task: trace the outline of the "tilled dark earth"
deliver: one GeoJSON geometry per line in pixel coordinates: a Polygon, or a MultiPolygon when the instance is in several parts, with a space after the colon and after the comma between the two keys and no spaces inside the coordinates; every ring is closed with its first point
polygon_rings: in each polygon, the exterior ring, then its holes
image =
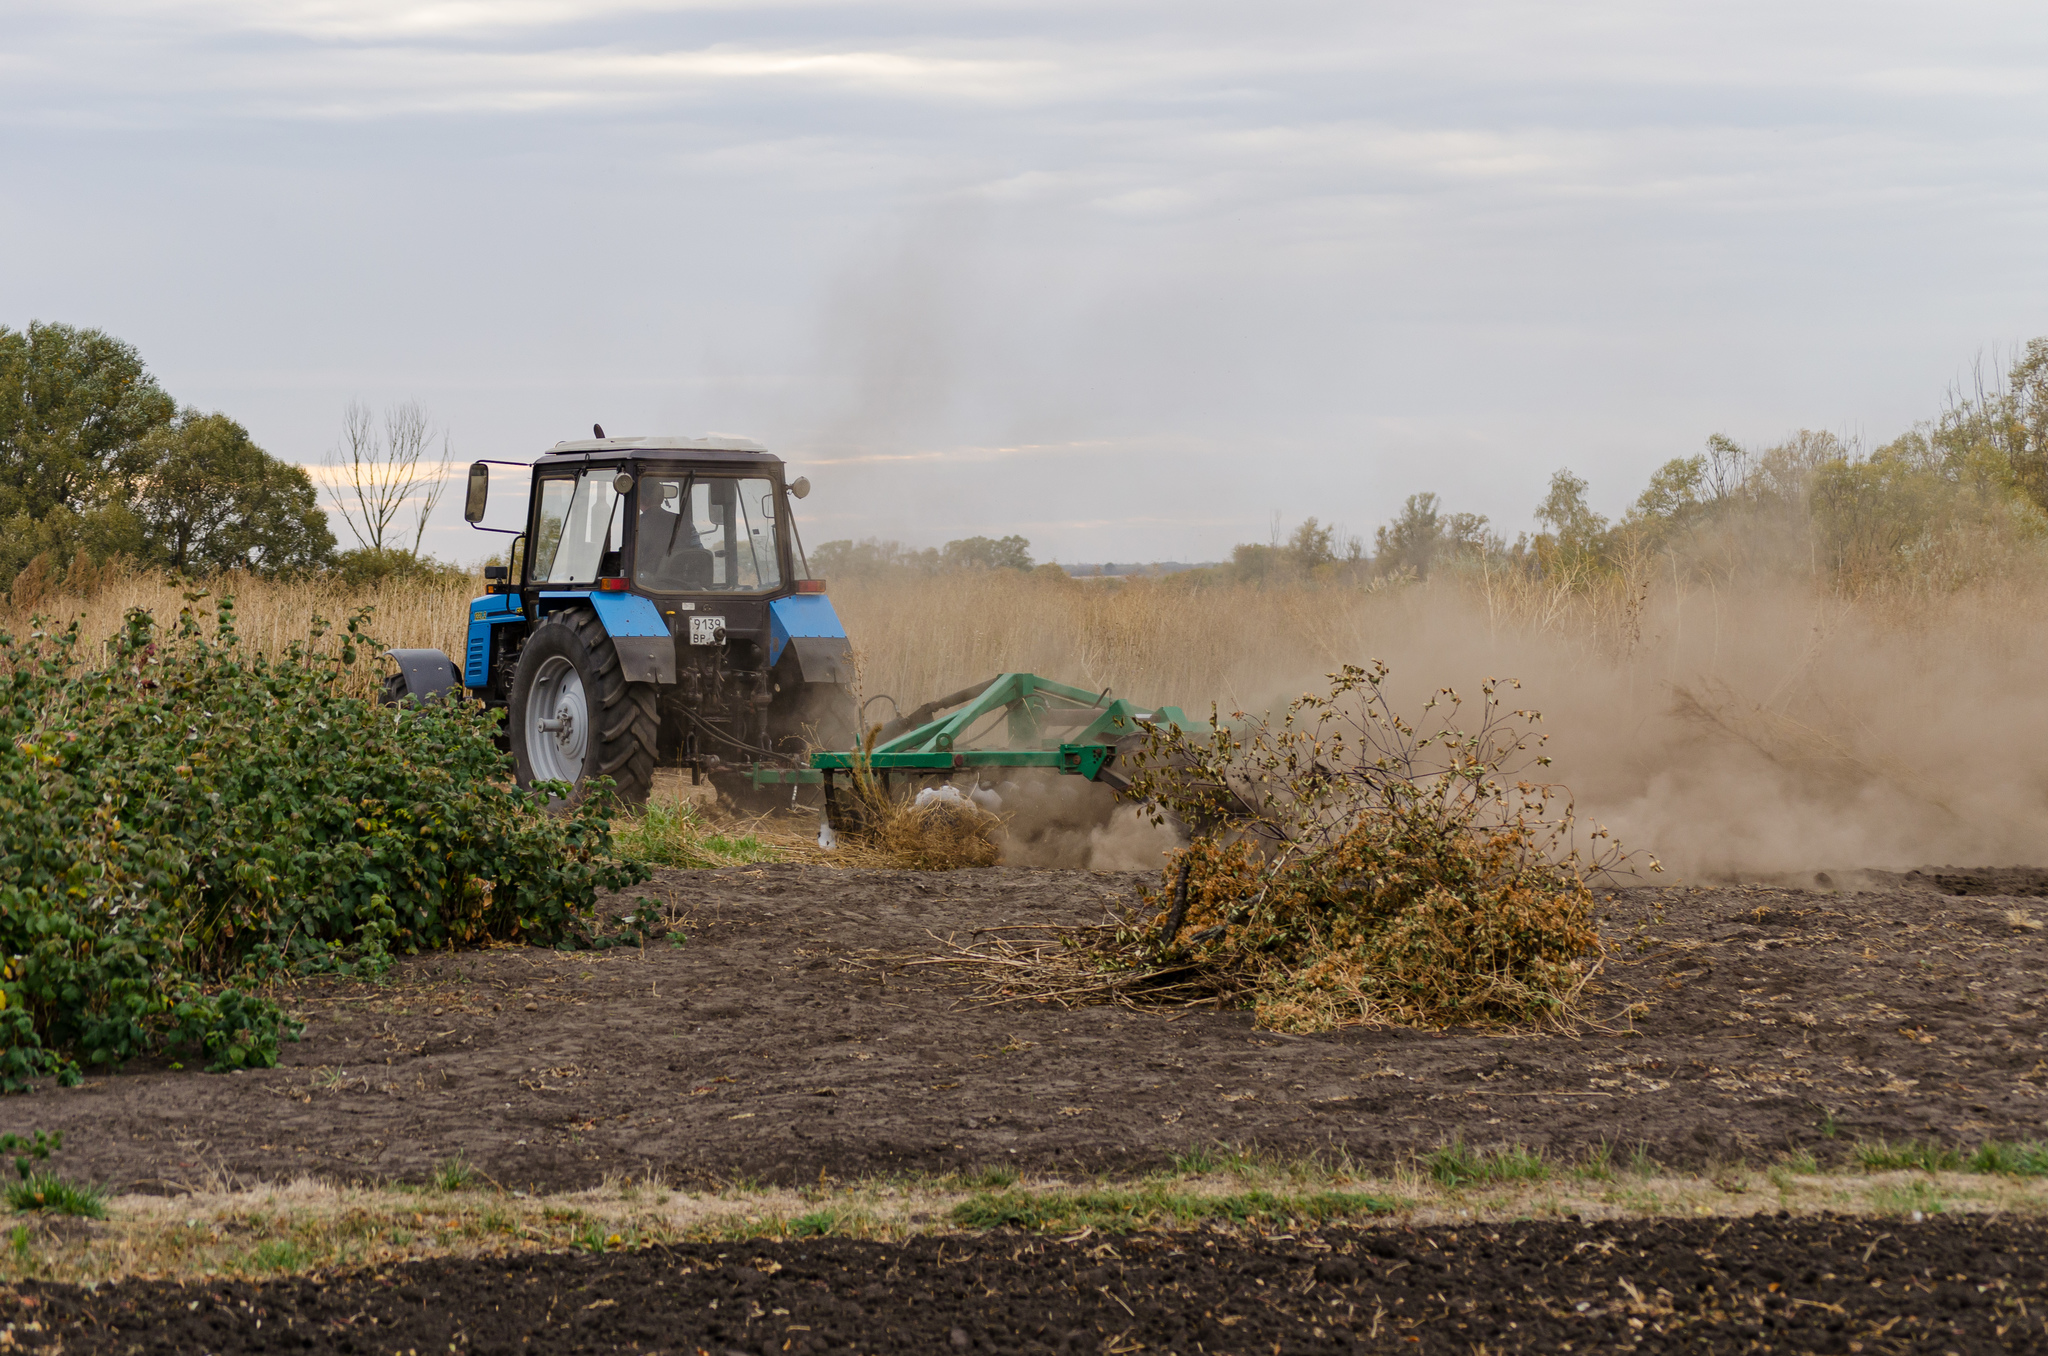
{"type": "Polygon", "coordinates": [[[2047,873],[1958,873],[1881,880],[1859,893],[1756,888],[1623,890],[1602,908],[1614,952],[1597,1005],[1611,1017],[1569,1036],[1367,1029],[1298,1037],[1254,1030],[1248,1013],[1202,1009],[1165,1013],[986,1002],[944,965],[908,964],[982,928],[1095,922],[1132,899],[1139,877],[1012,869],[930,874],[765,866],[663,876],[645,890],[689,919],[685,945],[582,954],[519,949],[413,959],[388,984],[306,983],[295,994],[308,1028],[277,1069],[222,1076],[144,1068],[10,1101],[16,1122],[66,1131],[66,1167],[122,1189],[165,1190],[228,1179],[418,1179],[458,1152],[506,1188],[577,1188],[617,1171],[701,1183],[741,1176],[779,1183],[1000,1163],[1031,1171],[1152,1169],[1187,1148],[1225,1143],[1292,1151],[1335,1148],[1380,1165],[1448,1139],[1526,1143],[1569,1158],[1601,1143],[1644,1148],[1667,1165],[1696,1166],[1806,1146],[1825,1162],[1856,1137],[2038,1138],[2048,1126],[2041,1004],[2048,1000],[2048,936],[2028,924],[2047,873]]]}
{"type": "Polygon", "coordinates": [[[377,1274],[270,1282],[123,1282],[96,1290],[28,1284],[0,1299],[0,1346],[57,1346],[72,1352],[663,1352],[758,1356],[821,1352],[1449,1352],[1977,1352],[2038,1350],[2048,1343],[2048,1238],[2036,1224],[1942,1220],[1910,1225],[1815,1217],[1802,1220],[1523,1223],[1457,1230],[1345,1231],[1259,1239],[1185,1234],[1070,1243],[999,1234],[885,1245],[842,1240],[656,1247],[633,1253],[420,1262],[377,1274]]]}
{"type": "MultiPolygon", "coordinates": [[[[2018,869],[1855,876],[1857,888],[1632,888],[1605,899],[1602,925],[1613,946],[1592,1020],[1573,1035],[1351,1030],[1305,1037],[1256,1031],[1243,1011],[1134,1012],[1011,1002],[930,961],[981,929],[1093,924],[1132,902],[1140,877],[1016,870],[921,874],[768,866],[664,875],[642,891],[685,919],[686,943],[583,955],[516,949],[415,959],[385,983],[307,982],[290,995],[309,1023],[278,1069],[222,1077],[148,1067],[11,1100],[14,1123],[65,1131],[64,1169],[120,1189],[164,1190],[311,1174],[351,1180],[418,1179],[457,1153],[507,1189],[586,1188],[612,1172],[701,1184],[747,1177],[780,1184],[1000,1164],[1035,1173],[1152,1169],[1194,1146],[1340,1151],[1381,1166],[1444,1141],[1527,1144],[1568,1159],[1607,1143],[1684,1167],[1766,1159],[1793,1146],[1838,1161],[1857,1138],[2030,1139],[2043,1137],[2048,943],[2035,917],[2048,873],[2018,869]]],[[[2022,1222],[1936,1219],[1915,1225],[1824,1220],[1496,1226],[1456,1233],[1377,1231],[1283,1238],[1173,1237],[1064,1244],[995,1237],[883,1245],[828,1241],[423,1264],[380,1275],[186,1289],[124,1282],[95,1293],[23,1290],[15,1340],[31,1318],[105,1350],[513,1350],[1309,1350],[1358,1343],[1390,1349],[1964,1351],[2045,1347],[2042,1235],[2022,1222]]]]}

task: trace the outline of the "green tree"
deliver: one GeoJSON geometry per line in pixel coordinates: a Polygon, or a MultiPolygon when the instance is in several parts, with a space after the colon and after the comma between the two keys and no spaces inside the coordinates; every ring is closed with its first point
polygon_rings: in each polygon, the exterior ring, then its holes
{"type": "Polygon", "coordinates": [[[1604,554],[1608,524],[1605,518],[1594,512],[1586,501],[1588,483],[1564,468],[1553,475],[1546,498],[1536,508],[1535,517],[1551,529],[1537,538],[1538,557],[1546,567],[1555,564],[1569,565],[1594,563],[1604,554]]]}
{"type": "Polygon", "coordinates": [[[1034,567],[1029,551],[1030,542],[1022,536],[1012,535],[997,539],[978,536],[946,542],[941,555],[941,564],[948,569],[976,568],[987,569],[1006,568],[1029,571],[1034,567]]]}
{"type": "Polygon", "coordinates": [[[1333,563],[1337,560],[1336,526],[1321,524],[1315,516],[1307,517],[1290,535],[1285,550],[1290,561],[1298,568],[1306,570],[1333,563]]]}
{"type": "Polygon", "coordinates": [[[1425,579],[1438,562],[1447,559],[1478,559],[1501,553],[1506,545],[1490,530],[1486,516],[1469,513],[1443,514],[1437,494],[1423,493],[1409,496],[1399,517],[1375,530],[1374,565],[1380,574],[1408,574],[1425,579]]]}
{"type": "Polygon", "coordinates": [[[1388,574],[1411,573],[1418,578],[1426,578],[1442,543],[1443,529],[1438,496],[1433,493],[1420,493],[1408,496],[1400,515],[1391,522],[1375,529],[1374,561],[1380,572],[1388,574]]]}
{"type": "Polygon", "coordinates": [[[0,326],[0,568],[10,576],[36,554],[88,550],[100,555],[133,544],[133,522],[124,516],[128,480],[140,470],[142,440],[174,417],[175,405],[147,371],[135,348],[98,330],[32,321],[25,332],[0,326]]]}
{"type": "Polygon", "coordinates": [[[278,461],[254,443],[241,425],[220,412],[204,415],[187,408],[170,424],[153,431],[140,445],[147,467],[136,478],[135,514],[142,527],[145,557],[178,570],[205,571],[247,567],[270,573],[317,568],[331,561],[336,543],[310,477],[303,468],[278,461]]]}
{"type": "Polygon", "coordinates": [[[827,579],[867,576],[902,571],[927,575],[937,570],[939,563],[939,553],[935,547],[917,551],[896,541],[869,538],[857,542],[847,539],[823,542],[808,553],[808,563],[814,575],[827,579]]]}

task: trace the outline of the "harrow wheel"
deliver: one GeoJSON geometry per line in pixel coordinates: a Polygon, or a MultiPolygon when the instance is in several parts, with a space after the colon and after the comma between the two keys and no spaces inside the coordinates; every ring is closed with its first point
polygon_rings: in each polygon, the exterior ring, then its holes
{"type": "Polygon", "coordinates": [[[651,789],[659,726],[655,685],[625,681],[616,648],[594,613],[579,608],[553,615],[533,631],[522,651],[512,685],[508,723],[519,784],[548,780],[573,783],[570,804],[582,802],[595,778],[612,777],[616,795],[627,804],[644,803],[651,789]]]}

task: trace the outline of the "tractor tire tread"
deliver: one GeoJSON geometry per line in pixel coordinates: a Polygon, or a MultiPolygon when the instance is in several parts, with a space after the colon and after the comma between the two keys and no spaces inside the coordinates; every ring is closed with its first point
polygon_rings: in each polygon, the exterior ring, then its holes
{"type": "MultiPolygon", "coordinates": [[[[594,613],[580,608],[552,617],[534,632],[538,639],[548,626],[563,626],[572,631],[589,661],[586,679],[591,710],[591,727],[598,746],[586,768],[586,780],[591,776],[611,776],[616,797],[628,804],[644,803],[651,791],[659,726],[658,704],[654,684],[626,682],[615,645],[594,613]]],[[[569,803],[578,804],[588,793],[581,782],[569,803]]]]}

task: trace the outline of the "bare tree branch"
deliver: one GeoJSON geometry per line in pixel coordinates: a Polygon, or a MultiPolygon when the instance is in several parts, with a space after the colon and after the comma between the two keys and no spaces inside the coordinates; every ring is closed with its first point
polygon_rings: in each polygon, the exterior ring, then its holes
{"type": "Polygon", "coordinates": [[[341,475],[329,493],[353,536],[363,547],[378,552],[396,548],[394,527],[408,503],[414,503],[414,536],[411,554],[419,554],[428,520],[445,491],[444,471],[448,435],[441,433],[441,457],[423,464],[423,456],[437,435],[429,417],[416,400],[386,408],[382,420],[381,438],[369,407],[352,400],[345,409],[342,441],[330,453],[329,462],[341,475]]]}

